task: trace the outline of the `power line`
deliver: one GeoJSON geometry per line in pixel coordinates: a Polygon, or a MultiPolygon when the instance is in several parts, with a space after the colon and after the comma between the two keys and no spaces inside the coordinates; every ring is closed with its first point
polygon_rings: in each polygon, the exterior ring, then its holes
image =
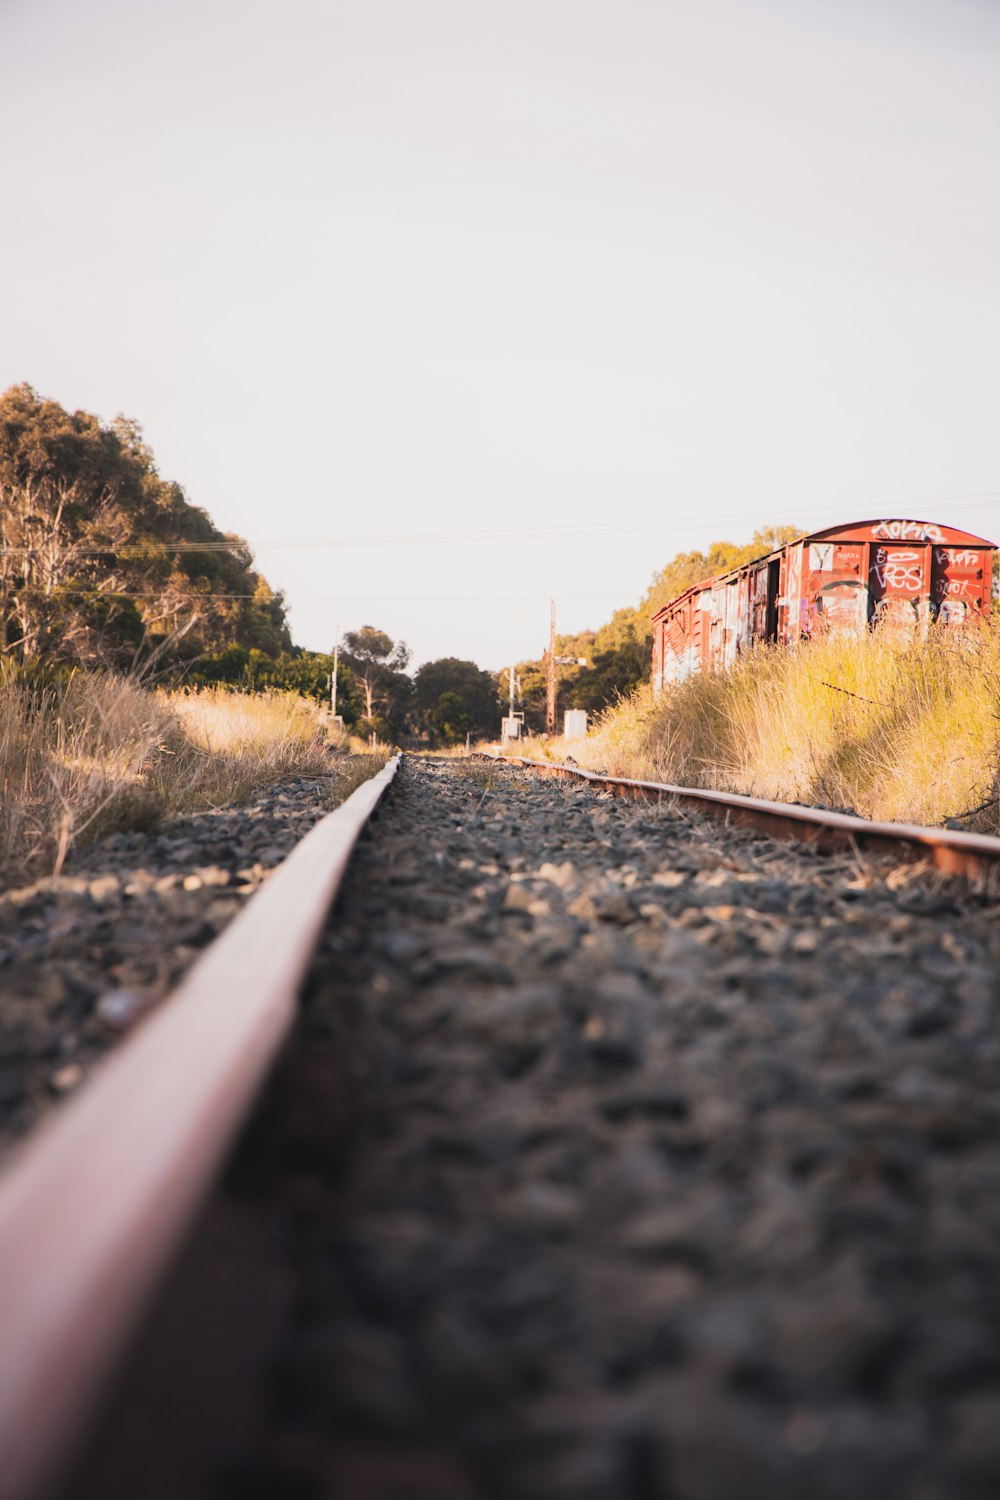
{"type": "MultiPolygon", "coordinates": [[[[587,522],[539,527],[518,527],[409,533],[363,534],[344,536],[264,540],[257,544],[258,550],[289,550],[339,546],[424,545],[462,541],[478,543],[485,541],[563,539],[569,536],[607,536],[629,534],[669,533],[707,524],[714,526],[760,517],[760,508],[714,515],[702,520],[655,519],[651,521],[629,520],[610,522],[587,522]]],[[[966,502],[969,508],[981,509],[1000,498],[999,490],[949,496],[926,497],[905,502],[907,508],[929,505],[966,502]]],[[[825,504],[797,508],[802,517],[825,516],[831,512],[832,506],[825,504]]],[[[892,514],[901,514],[901,503],[894,503],[891,508],[892,514]]],[[[889,515],[890,507],[882,506],[881,510],[889,515]]],[[[875,506],[876,502],[861,502],[875,506]]]]}
{"type": "MultiPolygon", "coordinates": [[[[116,546],[112,544],[85,547],[69,544],[67,548],[74,559],[105,557],[124,558],[154,562],[163,560],[164,554],[173,553],[229,553],[235,556],[250,549],[248,544],[226,543],[191,543],[183,541],[158,544],[160,549],[152,551],[147,547],[126,545],[116,546]]],[[[0,556],[26,557],[39,555],[49,550],[48,544],[30,547],[0,547],[0,556]]]]}
{"type": "MultiPolygon", "coordinates": [[[[248,543],[226,540],[211,542],[181,540],[157,543],[154,549],[142,545],[117,547],[111,545],[72,549],[77,558],[108,556],[155,561],[165,553],[238,554],[245,550],[310,550],[333,547],[434,545],[461,542],[473,543],[548,539],[559,541],[571,536],[603,536],[671,533],[760,517],[759,506],[751,511],[736,511],[715,515],[706,520],[676,519],[601,521],[539,527],[514,527],[473,530],[457,529],[431,532],[375,533],[306,538],[278,538],[262,541],[251,549],[248,543]]],[[[930,496],[880,506],[881,511],[900,513],[903,502],[908,509],[924,506],[964,503],[969,509],[982,509],[1000,499],[1000,490],[941,496],[930,496]]],[[[33,556],[47,550],[43,547],[0,547],[0,556],[33,556]]],[[[831,505],[797,507],[800,518],[828,515],[831,505]]],[[[865,505],[876,506],[876,501],[861,501],[865,505]]]]}
{"type": "MultiPolygon", "coordinates": [[[[57,587],[47,597],[69,596],[77,598],[100,597],[127,599],[152,599],[165,603],[215,601],[256,601],[264,606],[271,602],[280,602],[276,597],[314,602],[504,602],[511,601],[533,602],[551,597],[548,593],[494,594],[304,594],[293,591],[276,590],[274,601],[258,600],[255,594],[244,594],[161,591],[134,591],[111,589],[78,589],[57,587]]],[[[624,586],[620,589],[586,593],[558,593],[559,600],[583,600],[616,599],[635,590],[624,586]]]]}

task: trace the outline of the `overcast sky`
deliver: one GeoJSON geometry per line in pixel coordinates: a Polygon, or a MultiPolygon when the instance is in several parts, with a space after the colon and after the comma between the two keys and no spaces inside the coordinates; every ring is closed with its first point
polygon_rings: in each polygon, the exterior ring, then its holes
{"type": "Polygon", "coordinates": [[[978,0],[283,0],[0,0],[0,389],[23,379],[68,407],[138,419],[161,468],[223,527],[246,535],[269,582],[286,590],[296,641],[327,650],[336,632],[370,622],[410,641],[417,661],[457,654],[494,668],[543,648],[552,593],[563,629],[595,625],[640,597],[652,573],[680,549],[746,538],[763,522],[798,521],[807,527],[890,513],[951,522],[996,539],[1000,530],[1000,4],[978,0]]]}

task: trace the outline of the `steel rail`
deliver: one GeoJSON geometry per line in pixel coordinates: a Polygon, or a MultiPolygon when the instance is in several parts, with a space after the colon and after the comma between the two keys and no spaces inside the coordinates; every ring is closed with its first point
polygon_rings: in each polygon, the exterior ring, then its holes
{"type": "Polygon", "coordinates": [[[120,1355],[221,1164],[293,1022],[298,987],[359,835],[395,774],[398,756],[311,830],[151,1017],[97,1069],[91,1081],[17,1150],[0,1176],[0,1500],[24,1500],[39,1495],[58,1476],[120,1355]]]}
{"type": "Polygon", "coordinates": [[[876,821],[817,808],[659,782],[614,777],[575,766],[486,751],[478,752],[491,760],[569,778],[577,778],[618,795],[640,800],[660,801],[667,797],[698,806],[705,814],[735,825],[755,828],[774,837],[799,840],[825,851],[872,847],[913,857],[922,855],[941,871],[979,881],[1000,863],[1000,837],[915,825],[876,821]]]}

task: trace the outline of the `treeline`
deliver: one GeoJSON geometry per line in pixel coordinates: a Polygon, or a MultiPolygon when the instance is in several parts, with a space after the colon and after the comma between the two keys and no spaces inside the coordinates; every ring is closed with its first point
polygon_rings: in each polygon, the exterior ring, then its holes
{"type": "MultiPolygon", "coordinates": [[[[587,659],[587,666],[558,667],[558,713],[575,708],[597,713],[649,678],[652,646],[652,617],[659,608],[695,583],[730,570],[763,555],[804,534],[802,529],[792,526],[769,526],[758,529],[748,543],[739,545],[724,541],[713,542],[706,551],[694,550],[678,554],[655,574],[638,608],[619,608],[608,622],[596,630],[586,630],[573,635],[556,635],[556,655],[587,659]]],[[[544,730],[546,695],[546,661],[539,659],[520,663],[516,672],[521,687],[518,708],[524,711],[526,727],[537,732],[544,730]]]]}
{"type": "MultiPolygon", "coordinates": [[[[298,648],[291,639],[284,598],[254,568],[250,549],[244,538],[218,530],[205,511],[191,503],[178,483],[161,478],[138,425],[121,415],[108,425],[86,411],[70,412],[21,383],[0,396],[0,653],[5,661],[54,670],[77,667],[135,673],[168,685],[230,684],[249,689],[279,688],[329,702],[335,657],[298,648]]],[[[409,676],[410,650],[373,626],[345,634],[338,653],[336,707],[346,724],[360,734],[448,743],[497,731],[500,711],[494,677],[468,662],[450,658],[426,664],[409,676]]]]}

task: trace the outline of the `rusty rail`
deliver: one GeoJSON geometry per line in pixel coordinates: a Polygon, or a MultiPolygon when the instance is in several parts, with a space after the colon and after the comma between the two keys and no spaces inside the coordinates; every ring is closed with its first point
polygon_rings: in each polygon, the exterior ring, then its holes
{"type": "Polygon", "coordinates": [[[152,1017],[97,1070],[92,1080],[15,1153],[0,1178],[0,1500],[26,1500],[43,1492],[64,1463],[131,1332],[198,1208],[291,1027],[297,990],[356,840],[396,772],[399,756],[312,829],[152,1017]]]}
{"type": "Polygon", "coordinates": [[[614,777],[568,765],[487,751],[479,752],[487,758],[541,772],[585,781],[619,796],[657,802],[669,798],[696,806],[706,814],[734,825],[755,828],[774,837],[799,840],[825,851],[855,848],[872,848],[894,852],[904,857],[924,857],[942,872],[980,881],[1000,863],[1000,837],[897,823],[872,821],[857,816],[710,790],[682,787],[673,784],[614,777]]]}

